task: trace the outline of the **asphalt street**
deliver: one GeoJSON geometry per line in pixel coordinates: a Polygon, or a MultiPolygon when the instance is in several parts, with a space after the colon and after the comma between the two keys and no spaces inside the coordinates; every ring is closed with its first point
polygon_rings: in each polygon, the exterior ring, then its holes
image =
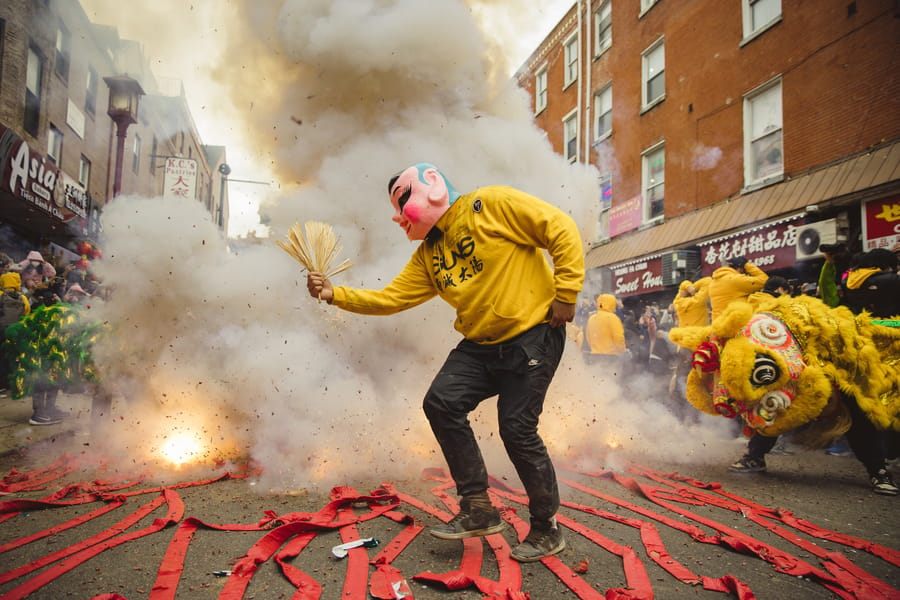
{"type": "Polygon", "coordinates": [[[71,395],[58,402],[72,414],[62,425],[28,427],[29,402],[3,398],[0,407],[2,490],[0,523],[0,598],[204,599],[209,598],[459,598],[758,598],[763,599],[900,598],[899,498],[873,494],[856,459],[793,448],[794,454],[770,456],[767,474],[730,474],[725,466],[692,467],[609,460],[598,452],[592,471],[559,467],[563,505],[559,515],[569,545],[560,555],[542,562],[520,565],[507,557],[516,540],[516,525],[528,519],[516,481],[497,481],[490,491],[510,525],[503,534],[462,543],[436,540],[424,528],[452,514],[454,498],[441,466],[403,481],[370,481],[351,489],[334,480],[331,497],[326,489],[277,494],[258,491],[251,472],[187,474],[163,487],[150,479],[116,477],[78,459],[97,441],[90,428],[89,398],[71,395]],[[371,537],[371,546],[353,547],[340,559],[334,546],[371,537]]]}

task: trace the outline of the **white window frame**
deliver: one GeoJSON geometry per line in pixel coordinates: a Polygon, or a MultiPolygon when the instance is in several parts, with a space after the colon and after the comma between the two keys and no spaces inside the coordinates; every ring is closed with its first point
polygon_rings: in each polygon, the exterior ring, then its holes
{"type": "Polygon", "coordinates": [[[781,21],[782,17],[782,11],[781,0],[741,0],[742,6],[742,27],[744,42],[751,40],[781,21]]]}
{"type": "Polygon", "coordinates": [[[91,161],[83,155],[81,154],[79,166],[79,184],[83,186],[85,190],[89,189],[91,169],[91,161]]]}
{"type": "Polygon", "coordinates": [[[534,114],[536,115],[543,111],[547,107],[548,95],[548,68],[546,64],[539,68],[535,75],[535,92],[534,103],[535,101],[534,114]]]}
{"type": "Polygon", "coordinates": [[[612,82],[595,92],[593,105],[594,125],[593,129],[594,141],[598,142],[612,135],[612,113],[613,107],[612,82]],[[608,115],[608,121],[609,125],[607,129],[601,131],[601,123],[605,115],[608,115]]]}
{"type": "Polygon", "coordinates": [[[641,61],[642,67],[641,79],[642,83],[642,112],[647,110],[665,99],[665,37],[661,37],[643,52],[641,61]],[[661,76],[662,80],[662,91],[657,96],[650,98],[649,88],[652,81],[658,81],[661,76]],[[661,66],[657,63],[661,62],[661,66]]]}
{"type": "Polygon", "coordinates": [[[63,146],[64,136],[61,130],[51,123],[48,128],[47,156],[57,167],[61,166],[61,162],[63,146]]]}
{"type": "Polygon", "coordinates": [[[599,56],[612,46],[612,19],[611,8],[612,0],[604,0],[594,14],[594,28],[596,32],[595,43],[595,56],[599,56]],[[604,22],[608,23],[604,28],[604,22]]]}
{"type": "Polygon", "coordinates": [[[71,60],[71,35],[64,25],[59,24],[57,28],[54,51],[54,70],[63,80],[68,81],[69,72],[71,60]]]}
{"type": "Polygon", "coordinates": [[[563,89],[577,81],[579,72],[579,53],[578,32],[575,32],[565,40],[563,44],[564,52],[564,82],[563,89]]]}
{"type": "Polygon", "coordinates": [[[578,161],[579,145],[578,109],[576,108],[562,118],[563,136],[563,156],[570,162],[574,162],[578,161]],[[570,149],[575,150],[570,155],[570,149]]]}
{"type": "Polygon", "coordinates": [[[655,5],[659,0],[641,0],[640,5],[640,11],[639,18],[641,17],[655,5]]]}
{"type": "Polygon", "coordinates": [[[36,137],[39,135],[43,85],[42,81],[45,59],[35,46],[29,44],[26,67],[26,97],[23,127],[27,132],[36,137]],[[31,120],[35,120],[32,125],[31,120]]]}
{"type": "Polygon", "coordinates": [[[745,189],[752,189],[784,179],[783,98],[782,82],[780,76],[747,93],[744,98],[744,173],[745,189]]]}
{"type": "Polygon", "coordinates": [[[660,142],[649,148],[642,153],[642,215],[644,224],[654,223],[663,220],[665,212],[664,210],[665,184],[665,142],[660,142]],[[651,215],[652,202],[651,197],[652,192],[662,189],[662,209],[658,215],[651,215]],[[661,174],[651,174],[651,166],[655,159],[660,153],[662,157],[663,167],[661,174]]]}

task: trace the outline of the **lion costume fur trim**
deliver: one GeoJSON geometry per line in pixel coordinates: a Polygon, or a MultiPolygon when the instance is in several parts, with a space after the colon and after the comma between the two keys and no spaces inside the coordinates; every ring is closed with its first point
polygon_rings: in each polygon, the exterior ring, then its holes
{"type": "Polygon", "coordinates": [[[758,400],[763,393],[749,385],[749,366],[757,349],[739,333],[755,313],[769,312],[784,322],[799,343],[806,366],[796,381],[797,393],[792,409],[783,414],[774,424],[759,432],[768,435],[778,435],[816,419],[827,406],[833,385],[856,399],[861,409],[878,428],[900,430],[900,329],[872,323],[872,317],[866,312],[856,316],[846,307],[831,308],[816,298],[782,296],[761,301],[756,307],[746,302],[733,302],[707,327],[675,327],[670,332],[670,340],[694,352],[702,342],[712,342],[719,347],[722,361],[716,374],[691,371],[687,381],[687,399],[695,408],[709,414],[718,415],[713,402],[713,386],[718,375],[733,399],[749,404],[758,400]]]}

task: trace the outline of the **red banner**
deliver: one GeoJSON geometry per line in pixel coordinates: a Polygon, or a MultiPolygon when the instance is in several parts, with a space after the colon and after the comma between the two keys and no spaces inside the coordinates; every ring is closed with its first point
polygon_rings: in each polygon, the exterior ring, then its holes
{"type": "Polygon", "coordinates": [[[612,276],[613,294],[619,297],[626,297],[634,295],[660,291],[664,289],[662,271],[662,259],[660,255],[641,260],[634,261],[610,268],[612,276]]]}

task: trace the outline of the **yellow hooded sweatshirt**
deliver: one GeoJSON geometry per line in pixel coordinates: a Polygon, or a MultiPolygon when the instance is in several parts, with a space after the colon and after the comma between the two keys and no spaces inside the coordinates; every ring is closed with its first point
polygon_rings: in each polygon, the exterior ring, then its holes
{"type": "Polygon", "coordinates": [[[0,275],[0,295],[11,293],[10,295],[15,295],[22,300],[24,307],[24,315],[30,314],[30,303],[27,297],[21,293],[21,277],[19,273],[15,272],[9,272],[0,275]]]}
{"type": "Polygon", "coordinates": [[[616,302],[613,294],[603,294],[598,296],[596,301],[597,311],[589,317],[586,327],[586,335],[592,354],[611,355],[622,355],[626,349],[623,323],[615,313],[616,302]]]}
{"type": "Polygon", "coordinates": [[[696,326],[705,326],[710,324],[709,289],[710,277],[705,277],[695,282],[684,280],[679,287],[679,293],[672,302],[677,316],[677,323],[679,327],[696,326]],[[692,286],[697,291],[691,296],[681,294],[692,286]]]}
{"type": "Polygon", "coordinates": [[[574,304],[583,285],[584,267],[582,242],[575,222],[558,208],[524,192],[506,186],[489,186],[460,196],[435,225],[442,235],[423,241],[400,273],[381,291],[334,286],[332,304],[351,312],[375,315],[388,315],[414,307],[438,295],[456,309],[455,327],[467,340],[484,344],[495,344],[508,340],[547,320],[552,300],[574,304]],[[542,250],[548,250],[553,262],[552,270],[542,250]]]}
{"type": "Polygon", "coordinates": [[[751,262],[747,262],[744,267],[744,274],[731,267],[720,267],[713,272],[712,279],[709,285],[709,296],[711,311],[711,316],[713,320],[732,302],[739,300],[745,300],[754,292],[761,290],[764,286],[768,276],[764,271],[751,262]]]}

